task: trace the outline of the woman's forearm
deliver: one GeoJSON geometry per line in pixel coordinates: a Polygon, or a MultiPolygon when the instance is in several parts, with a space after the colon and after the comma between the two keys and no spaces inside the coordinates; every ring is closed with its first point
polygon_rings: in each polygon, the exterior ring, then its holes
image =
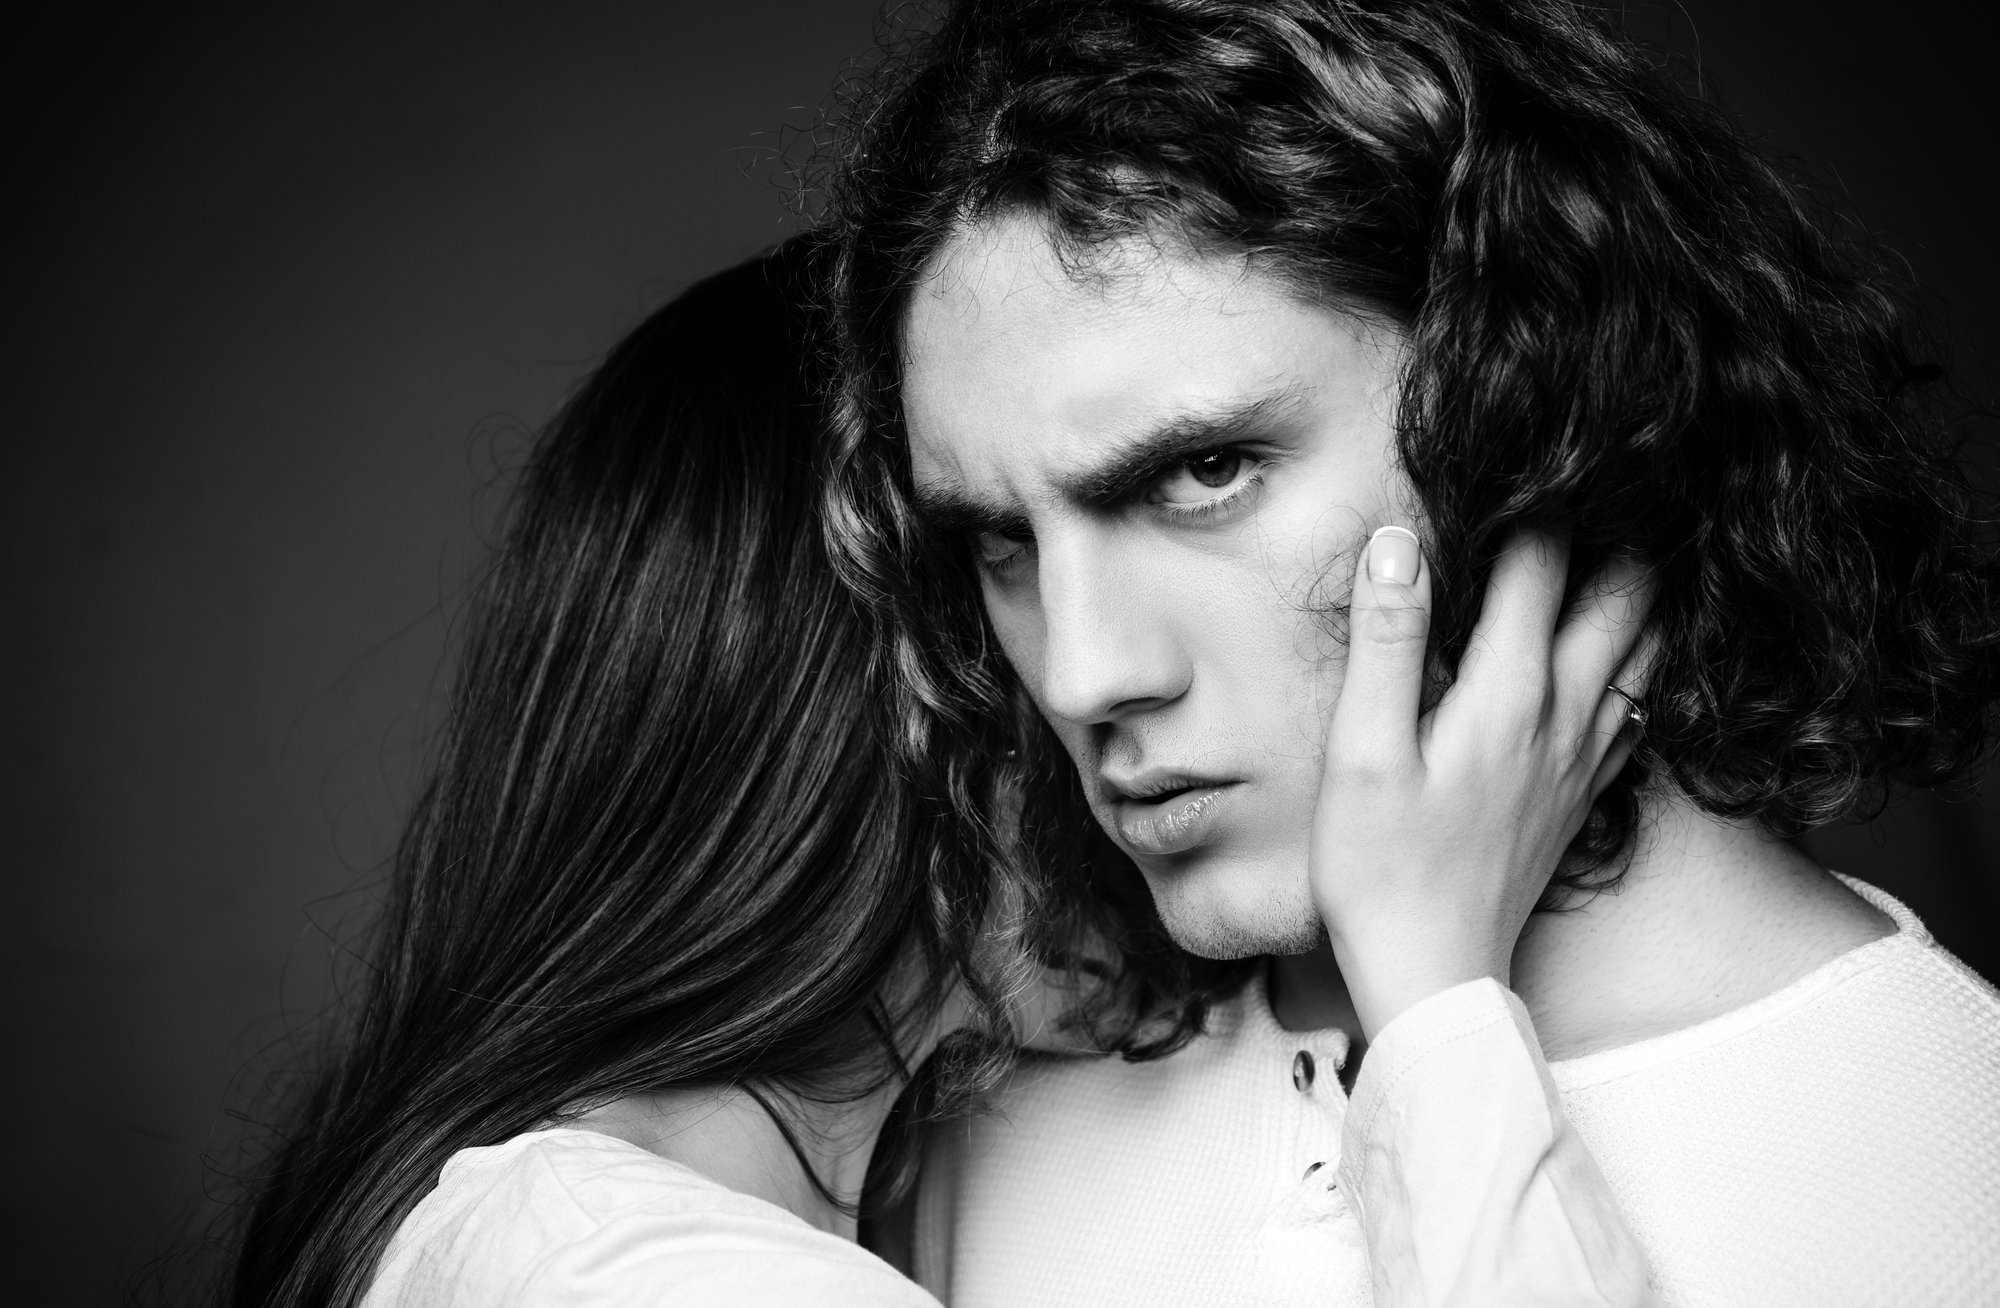
{"type": "Polygon", "coordinates": [[[1446,989],[1412,1007],[1384,1027],[1366,1053],[1344,1126],[1339,1179],[1365,1230],[1376,1308],[1418,1308],[1579,1305],[1627,1308],[1654,1303],[1643,1256],[1591,1155],[1567,1119],[1526,1011],[1514,995],[1489,978],[1446,989]]]}

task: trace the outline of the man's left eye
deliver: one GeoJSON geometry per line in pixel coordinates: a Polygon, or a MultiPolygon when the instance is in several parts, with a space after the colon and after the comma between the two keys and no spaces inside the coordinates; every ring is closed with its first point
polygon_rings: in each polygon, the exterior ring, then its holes
{"type": "Polygon", "coordinates": [[[1227,491],[1242,479],[1253,461],[1237,450],[1219,449],[1204,453],[1187,460],[1167,473],[1156,486],[1153,498],[1158,502],[1185,504],[1198,503],[1218,498],[1217,492],[1227,491]]]}

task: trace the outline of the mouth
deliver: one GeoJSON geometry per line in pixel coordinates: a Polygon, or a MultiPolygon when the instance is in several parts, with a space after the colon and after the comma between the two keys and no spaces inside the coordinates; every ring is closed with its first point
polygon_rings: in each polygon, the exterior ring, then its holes
{"type": "Polygon", "coordinates": [[[1175,775],[1120,784],[1105,780],[1104,784],[1118,836],[1134,854],[1162,856],[1184,853],[1205,843],[1226,805],[1226,796],[1237,782],[1175,775]]]}

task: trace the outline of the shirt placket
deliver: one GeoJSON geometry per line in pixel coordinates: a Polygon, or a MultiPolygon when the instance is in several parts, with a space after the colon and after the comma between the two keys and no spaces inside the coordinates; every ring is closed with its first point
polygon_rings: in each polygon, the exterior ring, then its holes
{"type": "Polygon", "coordinates": [[[1348,1050],[1347,1036],[1337,1031],[1287,1033],[1269,1055],[1266,1098],[1281,1126],[1274,1157],[1284,1170],[1271,1174],[1268,1205],[1259,1239],[1257,1301],[1288,1304],[1344,1302],[1356,1280],[1355,1267],[1362,1267],[1360,1285],[1366,1290],[1360,1232],[1336,1179],[1342,1126],[1348,1101],[1338,1076],[1348,1050]]]}

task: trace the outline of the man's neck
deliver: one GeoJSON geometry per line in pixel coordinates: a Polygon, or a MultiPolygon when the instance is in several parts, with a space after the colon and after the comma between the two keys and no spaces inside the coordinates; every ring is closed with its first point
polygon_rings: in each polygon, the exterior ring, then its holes
{"type": "MultiPolygon", "coordinates": [[[[1747,824],[1721,823],[1680,798],[1649,795],[1630,862],[1617,890],[1589,897],[1568,911],[1536,914],[1523,934],[1508,982],[1528,1007],[1549,1058],[1576,1057],[1689,1027],[1764,997],[1844,953],[1894,930],[1891,922],[1790,846],[1747,824]]],[[[1358,1033],[1331,951],[1323,947],[1311,954],[1271,960],[1274,1015],[1290,1030],[1336,1026],[1358,1033]]]]}

